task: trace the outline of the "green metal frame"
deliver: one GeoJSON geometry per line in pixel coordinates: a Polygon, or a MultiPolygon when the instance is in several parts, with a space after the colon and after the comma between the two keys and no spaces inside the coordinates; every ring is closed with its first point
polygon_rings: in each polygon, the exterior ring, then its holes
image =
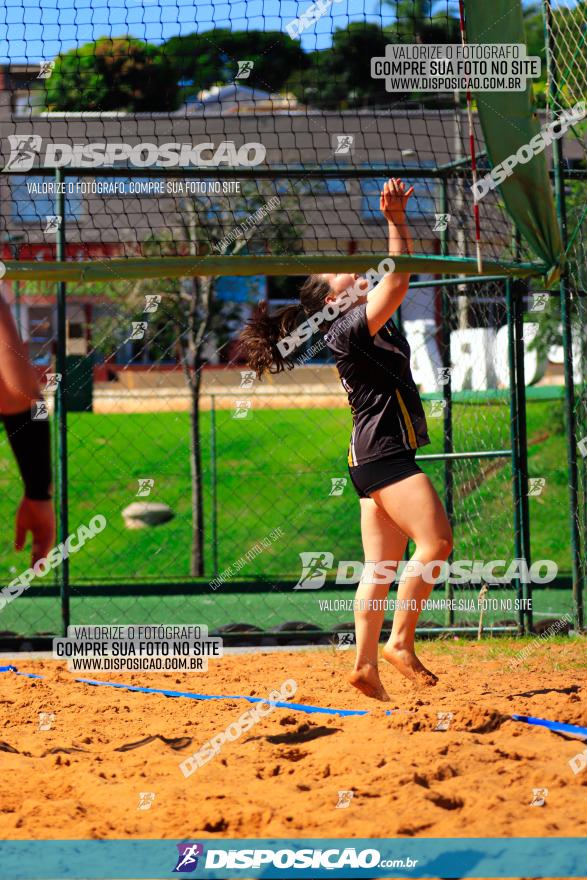
{"type": "MultiPolygon", "coordinates": [[[[134,279],[229,275],[234,276],[302,276],[327,272],[366,272],[390,256],[384,253],[359,255],[310,255],[272,256],[260,255],[226,256],[208,254],[197,257],[192,256],[178,257],[106,259],[102,262],[94,260],[74,261],[6,261],[5,280],[63,282],[124,281],[134,279]]],[[[464,276],[478,276],[476,260],[470,259],[421,255],[401,255],[393,258],[399,272],[430,274],[460,273],[464,276]]],[[[497,276],[527,277],[546,276],[550,268],[543,264],[525,263],[503,263],[488,260],[483,262],[487,273],[497,276]]]]}
{"type": "MultiPolygon", "coordinates": [[[[57,373],[61,374],[61,380],[57,385],[55,399],[55,408],[57,424],[57,491],[56,495],[58,511],[57,529],[59,543],[65,542],[69,536],[68,473],[67,396],[67,385],[68,381],[66,348],[67,332],[66,305],[66,283],[60,280],[57,286],[57,338],[56,361],[57,373]]],[[[62,563],[58,568],[58,576],[60,591],[63,634],[66,635],[70,620],[69,558],[64,556],[62,563]]],[[[57,260],[63,261],[65,257],[65,207],[63,189],[58,185],[56,192],[56,214],[60,219],[56,247],[57,260]]],[[[63,181],[60,168],[56,174],[57,182],[63,181]]]]}
{"type": "MultiPolygon", "coordinates": [[[[549,267],[536,264],[484,262],[485,274],[478,276],[476,262],[449,256],[447,237],[441,233],[440,256],[395,257],[396,265],[406,271],[438,274],[459,269],[458,277],[444,277],[438,281],[416,281],[410,287],[415,288],[437,286],[441,287],[441,353],[443,366],[450,366],[450,318],[452,307],[451,296],[459,286],[472,282],[505,282],[508,319],[508,355],[510,367],[510,401],[511,449],[455,452],[453,442],[452,379],[443,386],[444,412],[444,441],[442,454],[422,454],[418,460],[443,460],[445,465],[444,503],[450,520],[454,519],[454,460],[500,457],[511,458],[514,523],[514,552],[516,558],[525,559],[530,565],[530,546],[527,478],[526,428],[522,322],[524,283],[521,279],[546,274],[549,267]]],[[[344,268],[359,272],[367,270],[388,255],[382,254],[344,256],[302,255],[290,257],[241,257],[223,257],[207,255],[195,261],[193,256],[151,260],[144,258],[106,261],[102,264],[88,261],[65,262],[65,209],[63,195],[56,195],[56,213],[60,220],[56,262],[42,265],[37,262],[7,263],[7,278],[55,280],[57,284],[58,333],[57,368],[63,378],[57,389],[56,406],[58,452],[57,471],[59,518],[59,540],[64,541],[68,534],[66,303],[66,286],[68,281],[119,280],[123,278],[172,277],[221,274],[244,275],[300,275],[344,268]]],[[[213,551],[212,568],[215,577],[218,573],[218,518],[215,404],[213,399],[211,425],[212,507],[211,521],[213,551]]],[[[70,621],[69,603],[70,587],[68,559],[59,571],[59,586],[64,632],[70,621]]],[[[531,611],[519,610],[518,632],[532,631],[531,611]]],[[[440,208],[443,214],[448,212],[447,178],[442,177],[440,208]]],[[[531,598],[527,590],[518,582],[516,586],[518,598],[531,598]]],[[[448,627],[455,624],[454,610],[448,609],[445,623],[448,627]]],[[[453,598],[453,586],[446,582],[446,598],[453,598]]],[[[62,169],[55,171],[57,182],[63,181],[62,169]]]]}
{"type": "MultiPolygon", "coordinates": [[[[250,255],[228,256],[213,254],[154,258],[136,257],[103,260],[66,261],[62,255],[55,262],[5,260],[5,279],[15,281],[82,282],[117,281],[152,278],[227,275],[301,276],[324,272],[366,272],[388,257],[388,253],[344,255],[301,254],[285,256],[256,255],[252,261],[250,255]]],[[[402,175],[410,179],[439,179],[446,185],[447,179],[470,176],[466,160],[461,159],[435,168],[408,168],[404,165],[390,165],[383,168],[349,168],[343,164],[327,167],[290,168],[286,166],[267,168],[134,168],[106,167],[98,169],[101,177],[118,177],[123,174],[139,178],[260,179],[276,179],[286,175],[290,179],[325,179],[343,177],[350,179],[371,178],[375,175],[402,175]]],[[[475,258],[451,257],[445,254],[440,256],[428,255],[404,255],[393,258],[399,270],[414,273],[478,276],[478,268],[475,258]]],[[[524,277],[548,276],[553,267],[537,262],[505,262],[484,259],[484,275],[524,277]]],[[[57,192],[67,176],[96,176],[96,169],[68,166],[57,168],[33,168],[30,173],[45,176],[54,176],[57,192]]],[[[56,209],[60,209],[61,229],[65,229],[65,218],[60,199],[56,197],[56,209]]],[[[0,169],[8,175],[20,173],[13,169],[0,169]]]]}
{"type": "MultiPolygon", "coordinates": [[[[569,284],[568,269],[563,269],[559,284],[565,383],[565,408],[567,451],[567,460],[569,475],[569,517],[573,579],[573,593],[576,628],[582,631],[584,627],[584,598],[585,580],[578,512],[579,497],[577,451],[577,429],[575,413],[575,391],[573,371],[573,350],[571,308],[571,293],[569,284]]],[[[559,60],[554,43],[551,38],[553,20],[551,0],[543,0],[543,12],[549,88],[548,93],[551,110],[556,114],[559,103],[560,85],[559,60]]],[[[552,158],[554,178],[556,209],[565,253],[569,245],[567,225],[563,138],[556,138],[552,144],[552,158]]]]}
{"type": "MultiPolygon", "coordinates": [[[[452,408],[452,383],[449,372],[449,380],[442,385],[444,402],[443,419],[444,436],[443,441],[443,451],[445,456],[444,477],[444,500],[447,516],[452,528],[454,519],[454,494],[453,463],[452,456],[454,452],[453,439],[452,408]]],[[[449,369],[451,364],[450,349],[450,336],[451,302],[448,289],[444,284],[441,290],[441,357],[443,369],[449,369]]],[[[447,601],[447,607],[445,615],[445,622],[446,626],[453,626],[455,619],[455,614],[451,604],[454,593],[453,584],[447,579],[445,583],[445,597],[447,601]]],[[[445,178],[441,181],[440,204],[440,214],[449,214],[448,184],[445,178]]],[[[440,234],[440,252],[443,257],[447,257],[449,253],[447,232],[445,228],[440,234]]],[[[452,551],[447,562],[452,563],[453,559],[452,551]]]]}

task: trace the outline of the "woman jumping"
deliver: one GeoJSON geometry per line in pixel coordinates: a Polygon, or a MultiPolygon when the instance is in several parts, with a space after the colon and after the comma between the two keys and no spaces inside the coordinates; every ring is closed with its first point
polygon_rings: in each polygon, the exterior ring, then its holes
{"type": "MultiPolygon", "coordinates": [[[[263,303],[257,315],[249,322],[241,337],[248,363],[260,378],[265,371],[278,372],[293,365],[284,358],[277,343],[295,332],[302,308],[306,318],[321,312],[328,304],[336,315],[335,304],[343,304],[340,314],[328,322],[324,340],[332,352],[352,410],[353,424],[348,456],[350,477],[360,500],[362,541],[366,563],[396,563],[402,561],[409,538],[416,544],[413,556],[404,569],[399,580],[392,630],[382,656],[408,679],[417,684],[434,685],[438,678],[422,665],[415,652],[415,631],[423,601],[429,597],[433,584],[422,576],[424,566],[434,561],[444,562],[452,550],[452,533],[444,508],[433,486],[415,461],[416,448],[430,443],[422,403],[410,369],[410,345],[390,319],[404,299],[409,285],[409,273],[387,273],[367,294],[368,283],[351,274],[327,274],[310,276],[300,290],[300,305],[288,306],[270,317],[263,303]]],[[[373,566],[366,565],[356,595],[354,611],[357,652],[350,683],[367,696],[380,700],[390,700],[378,672],[378,644],[384,618],[384,604],[393,575],[373,575],[373,566]]],[[[389,179],[381,193],[380,208],[389,225],[389,256],[411,253],[412,243],[405,216],[406,205],[413,191],[397,179],[389,179]]]]}

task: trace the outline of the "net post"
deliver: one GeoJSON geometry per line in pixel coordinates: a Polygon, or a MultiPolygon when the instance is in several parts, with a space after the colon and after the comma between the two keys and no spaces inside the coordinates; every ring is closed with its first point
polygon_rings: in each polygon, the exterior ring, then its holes
{"type": "MultiPolygon", "coordinates": [[[[569,506],[574,615],[576,628],[581,632],[584,626],[583,581],[583,570],[579,524],[579,504],[577,450],[577,430],[575,414],[575,393],[572,358],[573,352],[571,305],[568,270],[563,266],[559,286],[564,370],[564,396],[569,494],[569,506]]],[[[554,138],[552,145],[552,160],[557,218],[560,226],[563,251],[567,250],[568,238],[564,173],[564,149],[561,138],[554,138]]],[[[550,0],[544,0],[543,10],[548,78],[548,94],[551,111],[556,115],[559,95],[558,62],[555,51],[555,43],[552,37],[552,8],[550,0]]]]}
{"type": "MultiPolygon", "coordinates": [[[[523,297],[527,287],[524,282],[517,280],[512,283],[514,327],[515,387],[516,405],[516,432],[518,439],[518,470],[521,537],[521,557],[529,569],[531,562],[528,481],[527,427],[525,373],[524,355],[523,316],[524,310],[523,297]]],[[[531,603],[532,597],[532,584],[527,580],[524,585],[524,598],[528,606],[525,610],[527,628],[530,633],[533,627],[531,603]]]]}
{"type": "Polygon", "coordinates": [[[564,366],[565,386],[565,415],[568,470],[570,530],[573,582],[573,600],[576,626],[579,631],[583,631],[584,621],[581,540],[578,526],[579,508],[577,450],[577,437],[575,413],[575,401],[572,356],[572,330],[570,293],[567,280],[563,275],[560,282],[560,301],[564,366]]]}
{"type": "MultiPolygon", "coordinates": [[[[57,461],[58,539],[59,543],[65,543],[69,532],[68,487],[67,415],[66,304],[66,282],[60,281],[57,285],[57,329],[56,352],[56,371],[61,377],[56,387],[55,408],[57,419],[57,461]]],[[[55,212],[59,220],[56,244],[56,259],[62,262],[65,258],[65,196],[63,192],[64,176],[63,169],[58,167],[55,171],[55,212]]],[[[70,617],[69,559],[64,555],[59,571],[59,581],[63,634],[67,635],[70,617]]]]}
{"type": "MultiPolygon", "coordinates": [[[[443,370],[448,369],[448,380],[442,385],[444,406],[443,413],[443,452],[445,456],[453,452],[452,389],[450,342],[451,329],[450,325],[451,311],[451,301],[450,296],[446,289],[441,287],[441,357],[443,370]]],[[[447,456],[444,460],[444,500],[447,516],[452,530],[454,515],[454,494],[453,459],[447,456]]],[[[449,576],[445,582],[445,597],[447,604],[445,615],[445,626],[452,626],[455,621],[455,615],[452,606],[452,600],[454,596],[454,589],[449,576]]],[[[441,181],[440,198],[440,213],[448,214],[449,201],[447,180],[444,176],[441,181]]],[[[448,237],[446,228],[440,231],[440,251],[442,256],[448,255],[448,237]]],[[[448,558],[449,566],[453,558],[452,550],[448,558]]]]}
{"type": "MultiPolygon", "coordinates": [[[[510,393],[510,434],[514,528],[514,551],[516,559],[520,559],[522,555],[521,510],[521,501],[520,478],[517,426],[518,419],[517,412],[516,385],[516,364],[514,347],[514,310],[511,279],[507,278],[505,286],[508,339],[509,389],[510,393]]],[[[518,628],[520,636],[525,633],[525,614],[521,600],[524,598],[521,578],[516,577],[514,581],[516,589],[516,595],[519,602],[518,617],[518,628]]]]}
{"type": "MultiPolygon", "coordinates": [[[[477,183],[477,170],[475,136],[474,124],[472,110],[472,96],[469,87],[466,92],[466,98],[469,138],[469,148],[471,163],[471,169],[473,185],[475,187],[477,183]]],[[[475,228],[475,240],[477,267],[479,276],[483,273],[481,246],[480,221],[479,205],[478,201],[474,199],[473,213],[475,228]]],[[[467,43],[466,24],[464,0],[459,0],[459,17],[461,41],[462,46],[466,47],[467,43]]]]}
{"type": "MultiPolygon", "coordinates": [[[[18,278],[13,281],[15,320],[18,336],[23,340],[22,323],[22,317],[20,287],[20,281],[18,278]]],[[[18,242],[26,236],[20,234],[8,237],[13,259],[18,261],[20,254],[20,245],[18,242]]]]}
{"type": "Polygon", "coordinates": [[[212,557],[213,577],[217,578],[219,573],[218,566],[218,511],[217,488],[217,460],[216,437],[216,413],[215,394],[210,394],[210,457],[211,479],[211,523],[212,545],[212,557]]]}

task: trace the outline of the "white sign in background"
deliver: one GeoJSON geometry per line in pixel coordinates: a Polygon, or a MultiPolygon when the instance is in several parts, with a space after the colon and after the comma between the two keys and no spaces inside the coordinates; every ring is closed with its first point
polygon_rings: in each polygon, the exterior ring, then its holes
{"type": "MultiPolygon", "coordinates": [[[[453,391],[472,390],[480,391],[509,387],[508,340],[508,327],[504,326],[498,330],[491,328],[470,328],[452,331],[450,338],[451,382],[453,391]]],[[[437,327],[434,321],[422,319],[403,322],[403,331],[412,349],[411,366],[414,380],[424,393],[438,392],[443,387],[439,379],[439,370],[442,365],[436,338],[437,327]]],[[[530,344],[535,338],[539,328],[537,323],[526,323],[523,327],[525,383],[529,385],[536,383],[544,376],[548,358],[541,357],[530,344]]],[[[574,381],[578,383],[582,381],[580,361],[577,356],[573,361],[574,381]]],[[[562,361],[558,345],[549,351],[548,359],[556,363],[562,361]]],[[[580,340],[578,329],[573,336],[573,350],[578,352],[580,340]]]]}

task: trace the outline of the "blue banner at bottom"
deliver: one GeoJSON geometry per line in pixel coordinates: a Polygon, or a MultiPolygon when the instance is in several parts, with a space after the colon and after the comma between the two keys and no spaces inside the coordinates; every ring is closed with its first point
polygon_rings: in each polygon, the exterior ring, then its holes
{"type": "Polygon", "coordinates": [[[183,840],[27,841],[0,841],[0,874],[4,880],[150,880],[179,877],[231,879],[292,878],[408,878],[563,878],[587,877],[587,838],[548,838],[499,839],[479,838],[449,839],[217,839],[191,838],[183,840]]]}

